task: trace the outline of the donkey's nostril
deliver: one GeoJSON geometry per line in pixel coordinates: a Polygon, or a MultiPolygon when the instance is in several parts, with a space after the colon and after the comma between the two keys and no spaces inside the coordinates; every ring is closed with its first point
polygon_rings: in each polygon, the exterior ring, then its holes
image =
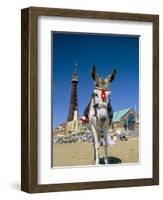
{"type": "Polygon", "coordinates": [[[106,121],[107,118],[105,116],[101,116],[100,119],[102,121],[106,121]]]}

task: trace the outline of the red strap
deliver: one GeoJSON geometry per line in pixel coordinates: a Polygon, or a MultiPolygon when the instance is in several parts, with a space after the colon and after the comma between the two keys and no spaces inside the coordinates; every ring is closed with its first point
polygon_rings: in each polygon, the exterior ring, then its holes
{"type": "Polygon", "coordinates": [[[103,101],[106,100],[106,95],[105,90],[101,90],[101,97],[103,101]]]}

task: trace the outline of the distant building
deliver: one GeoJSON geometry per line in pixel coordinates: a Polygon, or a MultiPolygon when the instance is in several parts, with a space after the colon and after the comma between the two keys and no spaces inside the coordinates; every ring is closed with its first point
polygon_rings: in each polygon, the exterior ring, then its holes
{"type": "Polygon", "coordinates": [[[53,136],[62,135],[67,135],[74,134],[83,133],[87,131],[87,129],[86,125],[83,125],[81,120],[77,119],[77,120],[68,121],[68,122],[60,124],[58,127],[53,130],[53,136]]]}
{"type": "Polygon", "coordinates": [[[112,128],[114,130],[118,129],[133,130],[137,129],[139,126],[139,116],[137,112],[133,109],[132,108],[128,108],[128,109],[121,110],[113,113],[112,128]]]}
{"type": "Polygon", "coordinates": [[[56,128],[53,130],[53,136],[61,135],[65,135],[66,131],[66,129],[67,123],[63,123],[61,124],[56,128]]]}
{"type": "Polygon", "coordinates": [[[70,135],[68,134],[74,134],[83,133],[87,131],[87,127],[83,124],[81,120],[73,120],[68,122],[67,123],[66,130],[66,134],[70,135]]]}

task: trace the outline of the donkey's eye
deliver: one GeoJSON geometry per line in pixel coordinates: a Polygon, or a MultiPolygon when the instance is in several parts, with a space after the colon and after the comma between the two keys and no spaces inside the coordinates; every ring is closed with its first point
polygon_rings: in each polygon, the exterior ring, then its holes
{"type": "Polygon", "coordinates": [[[98,94],[96,93],[93,94],[95,95],[93,96],[98,97],[98,94]]]}

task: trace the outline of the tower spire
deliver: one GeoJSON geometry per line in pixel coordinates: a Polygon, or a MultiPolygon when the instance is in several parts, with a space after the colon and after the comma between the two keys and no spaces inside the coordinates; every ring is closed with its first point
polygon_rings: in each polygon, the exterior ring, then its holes
{"type": "Polygon", "coordinates": [[[76,62],[74,66],[74,71],[71,82],[75,81],[78,82],[78,77],[77,70],[78,64],[76,62]]]}

